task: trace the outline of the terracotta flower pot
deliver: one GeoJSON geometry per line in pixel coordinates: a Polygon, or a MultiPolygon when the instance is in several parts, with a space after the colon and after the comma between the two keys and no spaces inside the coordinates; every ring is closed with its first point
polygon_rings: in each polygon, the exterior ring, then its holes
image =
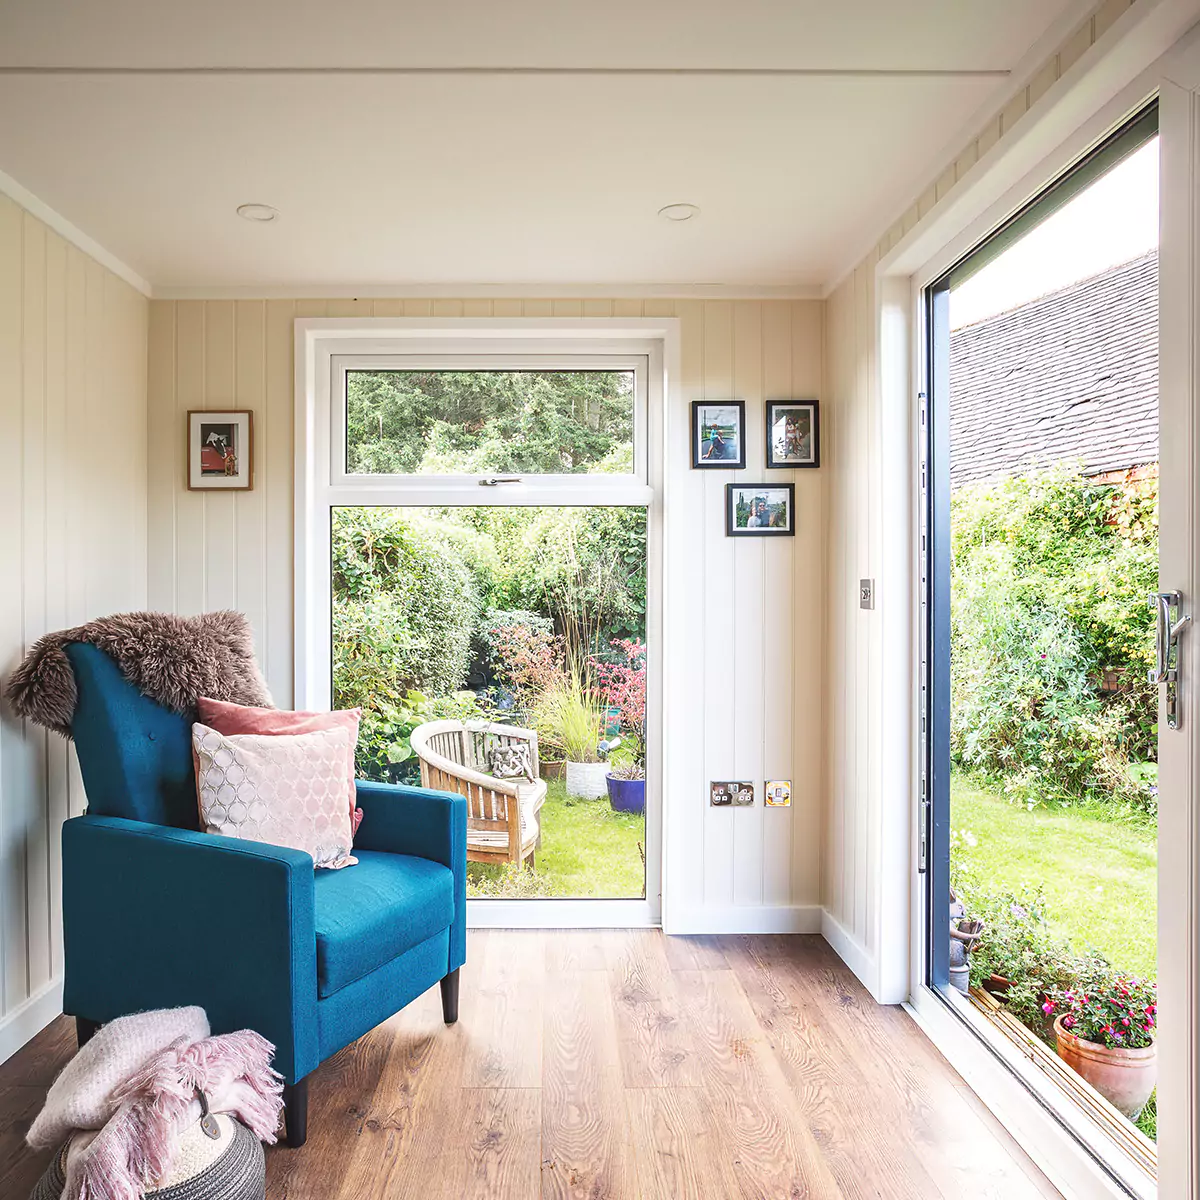
{"type": "Polygon", "coordinates": [[[1121,1112],[1132,1120],[1139,1115],[1155,1088],[1157,1076],[1157,1043],[1141,1048],[1109,1048],[1076,1036],[1062,1026],[1062,1016],[1053,1021],[1058,1055],[1121,1112]]]}

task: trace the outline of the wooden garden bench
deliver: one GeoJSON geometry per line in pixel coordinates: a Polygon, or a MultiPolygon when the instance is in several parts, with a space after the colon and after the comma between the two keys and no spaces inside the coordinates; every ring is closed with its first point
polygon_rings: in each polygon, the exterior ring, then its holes
{"type": "Polygon", "coordinates": [[[528,858],[532,867],[540,838],[539,811],[546,797],[547,783],[540,778],[536,730],[491,723],[478,728],[468,728],[461,720],[440,720],[422,724],[413,730],[409,742],[421,765],[421,782],[424,787],[457,793],[466,797],[468,810],[467,861],[522,863],[528,858]],[[521,746],[528,748],[529,777],[501,777],[491,773],[494,750],[521,746]]]}

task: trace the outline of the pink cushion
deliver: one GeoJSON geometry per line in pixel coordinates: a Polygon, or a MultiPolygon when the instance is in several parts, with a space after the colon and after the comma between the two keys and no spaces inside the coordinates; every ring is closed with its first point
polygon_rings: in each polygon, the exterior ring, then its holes
{"type": "Polygon", "coordinates": [[[336,869],[357,863],[351,852],[352,825],[345,803],[344,767],[350,736],[345,726],[293,735],[224,735],[200,722],[192,726],[193,751],[197,766],[197,784],[201,825],[207,833],[263,842],[303,850],[311,856],[316,867],[336,869]]]}
{"type": "Polygon", "coordinates": [[[356,805],[355,770],[355,752],[361,715],[361,708],[323,712],[290,711],[247,706],[201,697],[197,701],[197,721],[225,735],[293,735],[340,728],[348,730],[349,742],[345,774],[347,803],[352,823],[352,831],[356,832],[362,818],[362,811],[356,805]]]}

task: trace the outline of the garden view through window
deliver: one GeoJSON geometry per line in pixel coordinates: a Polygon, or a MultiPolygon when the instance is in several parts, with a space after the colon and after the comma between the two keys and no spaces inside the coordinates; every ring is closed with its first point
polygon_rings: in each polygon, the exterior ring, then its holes
{"type": "MultiPolygon", "coordinates": [[[[486,898],[642,898],[646,879],[647,508],[643,505],[545,504],[533,488],[530,502],[334,507],[332,514],[332,680],[335,705],[363,707],[357,766],[360,777],[452,790],[468,798],[468,894],[486,898]]],[[[347,468],[350,473],[437,476],[631,474],[634,460],[635,375],[631,370],[455,370],[347,371],[347,468]]]]}
{"type": "MultiPolygon", "coordinates": [[[[1021,1024],[1069,1063],[1064,1032],[1113,1048],[1147,1048],[1156,1037],[1157,739],[1158,688],[1146,680],[1154,655],[1154,615],[1146,596],[1158,588],[1157,137],[1143,144],[949,293],[950,665],[950,875],[953,897],[950,981],[1021,1024]]],[[[1151,1078],[1139,1102],[1107,1097],[1153,1139],[1157,1121],[1151,1078]]]]}

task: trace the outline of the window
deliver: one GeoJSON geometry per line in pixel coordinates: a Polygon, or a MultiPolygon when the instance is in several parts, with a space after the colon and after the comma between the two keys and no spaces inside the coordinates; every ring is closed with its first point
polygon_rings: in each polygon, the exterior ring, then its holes
{"type": "Polygon", "coordinates": [[[298,371],[305,417],[298,454],[303,512],[297,535],[298,574],[297,704],[364,707],[358,766],[361,777],[418,783],[428,751],[450,754],[430,731],[410,740],[411,727],[451,720],[488,744],[465,767],[492,760],[491,738],[534,728],[538,739],[533,757],[547,791],[534,811],[521,813],[521,836],[538,834],[536,851],[518,877],[487,856],[484,840],[504,838],[488,796],[471,824],[481,853],[470,861],[473,924],[655,924],[660,912],[660,514],[657,502],[664,380],[662,338],[562,336],[535,337],[520,321],[507,336],[463,326],[424,337],[420,322],[398,322],[386,335],[342,337],[324,328],[304,339],[305,361],[298,371]],[[644,812],[611,810],[603,771],[622,754],[644,769],[644,812]],[[557,708],[579,692],[596,716],[598,738],[567,736],[557,708]],[[567,751],[590,740],[605,744],[597,756],[567,751]]]}

